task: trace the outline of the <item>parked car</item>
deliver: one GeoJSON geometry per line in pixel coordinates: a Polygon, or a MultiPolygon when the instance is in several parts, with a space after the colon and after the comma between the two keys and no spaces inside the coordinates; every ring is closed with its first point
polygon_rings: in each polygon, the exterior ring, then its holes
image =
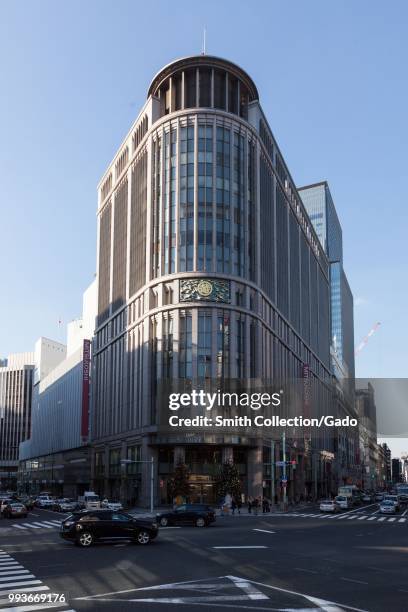
{"type": "Polygon", "coordinates": [[[340,495],[339,495],[335,497],[335,501],[338,505],[340,509],[345,510],[350,509],[352,506],[352,499],[346,496],[340,495]]]}
{"type": "Polygon", "coordinates": [[[320,504],[319,508],[321,512],[330,512],[335,513],[339,511],[340,511],[340,507],[335,500],[326,499],[321,501],[320,504]]]}
{"type": "Polygon", "coordinates": [[[369,503],[373,501],[373,497],[371,493],[366,492],[362,494],[361,498],[364,503],[369,503]]]}
{"type": "Polygon", "coordinates": [[[101,503],[101,507],[105,509],[112,510],[116,511],[123,510],[123,505],[119,501],[104,499],[101,503]]]}
{"type": "Polygon", "coordinates": [[[28,513],[27,508],[20,502],[11,501],[4,509],[3,514],[4,518],[15,518],[19,517],[26,518],[28,513]]]}
{"type": "Polygon", "coordinates": [[[200,527],[208,526],[216,520],[215,511],[209,506],[197,504],[184,504],[177,507],[172,511],[157,514],[157,520],[161,526],[182,525],[193,525],[200,527]]]}
{"type": "Polygon", "coordinates": [[[383,514],[395,514],[396,510],[394,502],[390,500],[383,500],[380,504],[380,513],[383,514]]]}
{"type": "Polygon", "coordinates": [[[386,496],[385,494],[383,501],[390,501],[394,503],[395,509],[397,513],[400,509],[400,505],[399,500],[397,495],[393,495],[387,494],[386,496]]]}
{"type": "Polygon", "coordinates": [[[97,541],[101,541],[123,539],[130,540],[141,545],[145,545],[158,536],[158,525],[156,521],[148,518],[138,518],[123,512],[118,512],[99,509],[101,510],[86,510],[74,513],[62,522],[60,532],[60,536],[64,539],[69,540],[82,547],[88,547],[97,541]]]}

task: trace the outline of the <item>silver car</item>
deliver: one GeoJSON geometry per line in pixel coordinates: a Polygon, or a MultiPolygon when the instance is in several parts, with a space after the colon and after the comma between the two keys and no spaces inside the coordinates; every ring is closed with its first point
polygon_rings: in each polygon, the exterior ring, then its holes
{"type": "Polygon", "coordinates": [[[396,510],[394,502],[390,500],[385,500],[380,503],[380,513],[383,514],[395,514],[396,510]]]}
{"type": "Polygon", "coordinates": [[[337,512],[341,509],[335,500],[323,500],[320,502],[320,506],[319,508],[321,512],[330,512],[335,513],[337,512]]]}

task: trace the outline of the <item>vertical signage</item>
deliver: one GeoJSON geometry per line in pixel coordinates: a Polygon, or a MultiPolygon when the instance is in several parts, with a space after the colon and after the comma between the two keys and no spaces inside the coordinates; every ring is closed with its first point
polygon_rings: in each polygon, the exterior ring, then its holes
{"type": "Polygon", "coordinates": [[[89,401],[90,379],[90,362],[91,344],[90,340],[83,340],[83,365],[82,388],[82,404],[81,427],[81,434],[82,442],[88,441],[89,431],[89,401]]]}

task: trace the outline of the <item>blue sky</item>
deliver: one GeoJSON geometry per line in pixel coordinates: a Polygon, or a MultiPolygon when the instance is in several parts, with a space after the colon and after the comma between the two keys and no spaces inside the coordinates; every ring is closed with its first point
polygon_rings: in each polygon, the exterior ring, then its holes
{"type": "Polygon", "coordinates": [[[343,229],[345,266],[355,298],[355,328],[356,346],[377,320],[381,326],[357,359],[357,376],[406,377],[408,270],[406,185],[408,128],[407,36],[408,4],[401,0],[388,4],[374,0],[259,2],[186,1],[145,3],[121,1],[3,2],[0,29],[0,69],[2,94],[0,98],[1,254],[0,355],[31,349],[38,335],[64,339],[58,324],[60,316],[65,323],[81,313],[81,295],[95,273],[96,211],[96,185],[144,101],[151,78],[165,64],[177,57],[201,52],[203,26],[207,28],[207,52],[234,60],[250,73],[259,88],[261,102],[297,185],[328,179],[343,229]]]}

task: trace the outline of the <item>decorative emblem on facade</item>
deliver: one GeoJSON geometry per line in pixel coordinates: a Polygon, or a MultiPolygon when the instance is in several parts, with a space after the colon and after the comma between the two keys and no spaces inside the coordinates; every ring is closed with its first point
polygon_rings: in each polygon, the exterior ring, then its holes
{"type": "Polygon", "coordinates": [[[201,301],[208,301],[230,303],[230,285],[229,281],[212,279],[182,279],[180,282],[180,302],[201,301]]]}

